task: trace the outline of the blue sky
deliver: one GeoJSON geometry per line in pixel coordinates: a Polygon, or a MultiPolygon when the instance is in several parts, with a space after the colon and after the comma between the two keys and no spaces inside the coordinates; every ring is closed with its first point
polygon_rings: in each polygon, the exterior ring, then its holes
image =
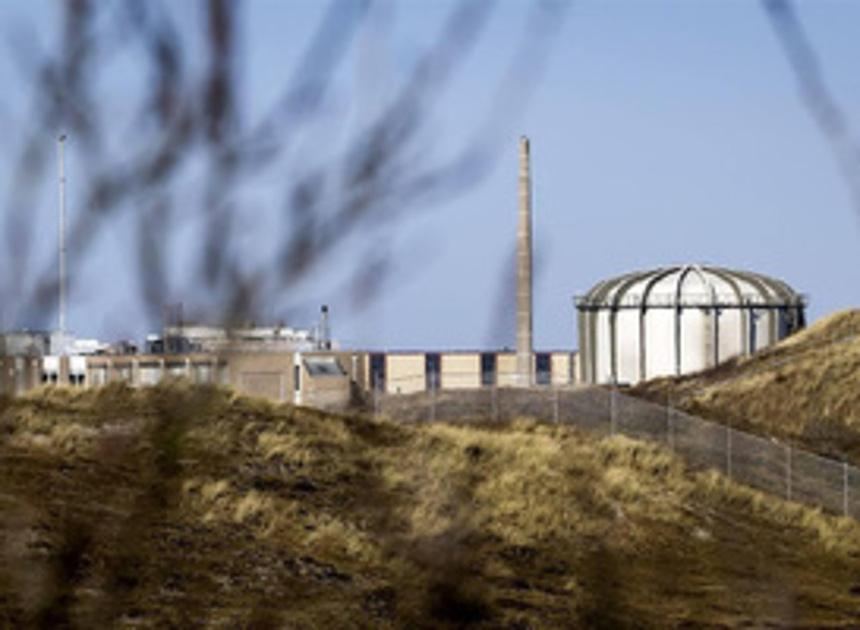
{"type": "MultiPolygon", "coordinates": [[[[753,270],[782,278],[810,297],[810,319],[857,305],[860,294],[860,220],[831,152],[799,99],[795,80],[758,2],[595,1],[576,2],[569,11],[525,114],[494,129],[496,168],[468,193],[410,214],[377,237],[391,250],[395,273],[368,307],[358,308],[342,291],[345,273],[366,260],[368,245],[359,238],[330,254],[324,266],[289,296],[291,324],[312,325],[319,303],[331,303],[334,335],[348,346],[400,348],[492,347],[513,344],[512,313],[501,308],[516,220],[516,138],[523,133],[532,138],[538,274],[535,290],[535,337],[538,348],[570,348],[576,345],[572,297],[612,274],[678,262],[703,262],[753,270]]],[[[330,116],[300,135],[301,158],[289,159],[283,168],[308,168],[304,160],[323,160],[362,119],[381,109],[438,31],[451,2],[392,2],[385,38],[365,30],[338,72],[336,88],[326,104],[330,116]]],[[[498,100],[497,87],[521,36],[528,3],[500,1],[474,51],[461,62],[456,78],[436,102],[426,130],[428,145],[441,156],[454,150],[490,115],[511,105],[498,100]]],[[[135,304],[137,290],[127,253],[134,222],[118,221],[101,235],[94,250],[76,262],[80,281],[73,290],[69,321],[79,335],[142,337],[149,325],[135,304]]],[[[250,0],[245,13],[242,88],[248,114],[265,110],[290,72],[322,12],[323,3],[250,0]]],[[[798,3],[798,13],[819,56],[827,83],[852,123],[860,105],[860,79],[854,62],[860,55],[860,4],[823,1],[798,3]]],[[[241,223],[246,256],[263,256],[275,243],[281,174],[275,172],[256,181],[241,223]]],[[[18,141],[27,119],[26,87],[8,59],[0,67],[0,77],[22,87],[0,96],[3,133],[18,141]]],[[[0,17],[7,26],[11,15],[30,24],[46,48],[56,32],[56,2],[4,2],[0,17]]],[[[114,60],[103,81],[104,106],[120,118],[127,113],[135,60],[114,60]]],[[[56,201],[52,183],[33,214],[50,226],[56,201]]],[[[178,10],[179,23],[191,29],[199,19],[199,5],[189,1],[178,10]]],[[[194,224],[178,226],[171,238],[176,249],[196,239],[194,224]]],[[[85,177],[70,163],[70,212],[75,212],[75,177],[85,177]]],[[[53,252],[53,227],[40,238],[46,261],[53,252]]],[[[193,274],[179,261],[172,274],[193,283],[193,274]]],[[[271,317],[277,319],[282,299],[273,295],[271,317]]],[[[12,154],[5,153],[3,172],[12,169],[12,154]]],[[[189,173],[189,198],[194,196],[194,175],[189,173]]]]}

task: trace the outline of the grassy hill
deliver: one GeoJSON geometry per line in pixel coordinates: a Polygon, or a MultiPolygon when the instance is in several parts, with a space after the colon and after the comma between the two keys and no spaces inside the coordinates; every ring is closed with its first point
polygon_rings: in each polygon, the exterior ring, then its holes
{"type": "Polygon", "coordinates": [[[756,433],[778,437],[819,453],[860,463],[860,309],[835,313],[781,342],[749,357],[726,362],[714,369],[680,378],[655,379],[631,389],[632,394],[663,402],[670,398],[673,405],[686,411],[756,433]]]}
{"type": "Polygon", "coordinates": [[[598,439],[570,428],[520,421],[502,426],[402,425],[268,404],[218,389],[171,386],[135,391],[116,386],[97,391],[46,390],[2,403],[0,433],[0,626],[147,627],[384,627],[423,628],[477,626],[492,628],[818,626],[853,627],[860,604],[860,526],[735,486],[714,473],[693,474],[660,448],[620,437],[598,439]]]}

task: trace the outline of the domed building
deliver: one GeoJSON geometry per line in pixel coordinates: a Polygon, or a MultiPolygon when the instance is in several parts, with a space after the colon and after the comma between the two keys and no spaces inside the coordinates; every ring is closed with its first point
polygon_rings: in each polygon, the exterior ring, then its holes
{"type": "Polygon", "coordinates": [[[577,300],[581,381],[585,383],[632,383],[660,376],[679,375],[702,370],[739,355],[748,355],[789,335],[805,325],[805,299],[784,282],[761,274],[702,265],[678,265],[630,273],[601,282],[577,300]]]}

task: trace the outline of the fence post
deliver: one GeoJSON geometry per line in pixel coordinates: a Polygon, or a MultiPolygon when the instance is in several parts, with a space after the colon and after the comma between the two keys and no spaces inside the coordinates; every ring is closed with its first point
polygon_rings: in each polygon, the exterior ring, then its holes
{"type": "Polygon", "coordinates": [[[792,501],[792,451],[790,443],[786,447],[786,496],[787,500],[792,501]]]}
{"type": "Polygon", "coordinates": [[[732,476],[732,430],[731,426],[727,426],[726,437],[726,475],[730,480],[732,476]]]}
{"type": "Polygon", "coordinates": [[[675,448],[674,423],[674,416],[673,409],[669,403],[667,406],[667,442],[671,451],[674,452],[675,448]]]}
{"type": "Polygon", "coordinates": [[[492,417],[493,421],[498,422],[499,418],[498,408],[497,391],[497,386],[492,384],[491,391],[491,409],[492,417]]]}
{"type": "Polygon", "coordinates": [[[610,435],[614,435],[616,431],[616,407],[617,403],[616,398],[616,391],[614,387],[610,389],[610,435]]]}
{"type": "Polygon", "coordinates": [[[558,387],[553,388],[553,409],[554,421],[556,424],[559,423],[559,398],[558,387]]]}
{"type": "Polygon", "coordinates": [[[843,461],[843,513],[846,518],[849,514],[848,475],[848,465],[846,461],[843,461]]]}
{"type": "Polygon", "coordinates": [[[374,417],[379,418],[379,384],[377,381],[372,389],[373,395],[373,401],[374,417]]]}

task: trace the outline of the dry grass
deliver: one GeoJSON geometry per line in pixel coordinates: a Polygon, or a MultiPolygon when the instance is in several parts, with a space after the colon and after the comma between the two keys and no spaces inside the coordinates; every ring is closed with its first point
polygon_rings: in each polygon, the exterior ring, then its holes
{"type": "Polygon", "coordinates": [[[147,391],[73,392],[47,390],[10,403],[3,413],[0,451],[7,473],[0,480],[0,623],[13,627],[47,619],[83,626],[247,626],[256,623],[290,627],[519,627],[723,625],[847,624],[859,604],[856,562],[860,554],[860,528],[855,522],[831,517],[739,487],[714,474],[690,474],[676,458],[656,446],[619,437],[596,439],[573,429],[522,420],[504,426],[406,425],[330,415],[244,398],[222,389],[196,390],[176,385],[147,391]]]}
{"type": "Polygon", "coordinates": [[[631,393],[664,403],[671,395],[672,404],[689,412],[760,434],[779,437],[819,453],[860,463],[860,311],[844,311],[826,318],[785,340],[750,357],[729,362],[715,369],[676,379],[657,379],[633,388],[631,393]]]}

